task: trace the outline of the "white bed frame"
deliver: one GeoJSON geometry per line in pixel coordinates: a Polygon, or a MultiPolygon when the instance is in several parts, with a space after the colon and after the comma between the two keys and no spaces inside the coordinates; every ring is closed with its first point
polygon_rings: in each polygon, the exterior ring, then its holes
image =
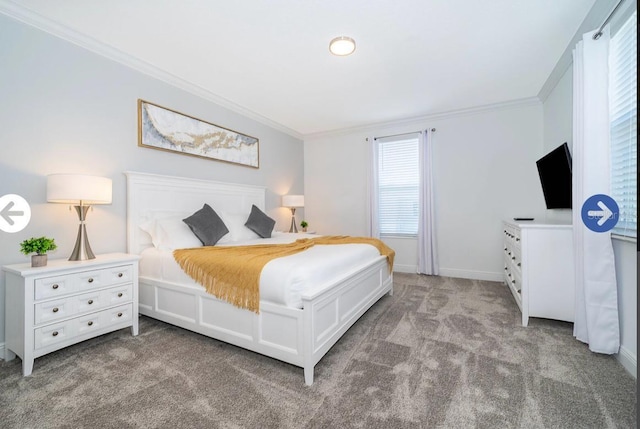
{"type": "MultiPolygon", "coordinates": [[[[259,314],[238,308],[209,294],[201,287],[172,283],[144,277],[139,277],[139,313],[303,368],[305,384],[313,384],[314,366],[354,323],[376,302],[386,294],[391,295],[393,281],[385,256],[381,256],[367,265],[355,267],[339,281],[329,284],[321,284],[302,295],[303,310],[261,301],[259,314]]],[[[205,202],[217,209],[232,213],[248,212],[252,203],[264,211],[265,205],[265,188],[253,186],[133,172],[126,172],[127,180],[127,245],[129,253],[138,254],[152,245],[149,235],[138,226],[154,212],[190,213],[200,209],[205,202]]]]}

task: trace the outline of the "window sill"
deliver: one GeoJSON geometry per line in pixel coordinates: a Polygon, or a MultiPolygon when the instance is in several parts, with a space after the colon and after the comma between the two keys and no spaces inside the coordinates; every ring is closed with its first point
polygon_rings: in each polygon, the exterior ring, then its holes
{"type": "Polygon", "coordinates": [[[381,238],[400,239],[409,239],[413,240],[417,239],[417,235],[412,235],[386,234],[381,234],[381,238]]]}

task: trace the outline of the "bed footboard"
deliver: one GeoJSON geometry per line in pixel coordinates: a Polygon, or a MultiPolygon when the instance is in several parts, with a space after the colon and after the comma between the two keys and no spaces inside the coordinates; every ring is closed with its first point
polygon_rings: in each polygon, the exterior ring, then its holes
{"type": "Polygon", "coordinates": [[[385,257],[381,257],[376,262],[350,276],[334,287],[320,291],[316,293],[311,292],[303,295],[305,336],[304,351],[304,368],[305,384],[309,385],[313,384],[314,367],[329,350],[356,321],[374,304],[385,294],[392,294],[393,279],[392,274],[388,270],[388,265],[385,257]]]}
{"type": "Polygon", "coordinates": [[[304,368],[305,384],[313,384],[314,367],[327,352],[354,323],[376,302],[384,295],[392,293],[392,276],[388,271],[387,258],[381,257],[374,263],[361,267],[340,281],[330,285],[321,285],[315,292],[311,291],[303,295],[303,310],[262,302],[260,314],[237,308],[207,293],[200,287],[192,287],[140,277],[139,313],[288,363],[304,368]]]}

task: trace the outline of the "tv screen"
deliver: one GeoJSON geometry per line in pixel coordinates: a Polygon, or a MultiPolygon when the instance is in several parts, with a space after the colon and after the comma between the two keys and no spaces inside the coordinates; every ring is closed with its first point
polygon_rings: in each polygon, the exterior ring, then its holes
{"type": "Polygon", "coordinates": [[[547,154],[536,162],[540,178],[547,209],[555,209],[572,208],[572,163],[571,156],[566,142],[547,154]]]}

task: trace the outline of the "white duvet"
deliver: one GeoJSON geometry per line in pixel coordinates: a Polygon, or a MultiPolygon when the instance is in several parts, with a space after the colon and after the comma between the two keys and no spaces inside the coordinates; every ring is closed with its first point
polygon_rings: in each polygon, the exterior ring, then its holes
{"type": "MultiPolygon", "coordinates": [[[[303,292],[315,291],[327,286],[351,272],[380,257],[379,251],[373,246],[368,244],[343,244],[341,245],[316,245],[302,252],[289,256],[275,259],[266,264],[260,276],[260,300],[302,309],[302,297],[303,292]]],[[[142,252],[140,263],[140,276],[174,283],[200,286],[183,271],[175,260],[170,250],[159,250],[155,248],[148,248],[142,252]]],[[[277,234],[269,239],[258,239],[233,243],[233,245],[247,245],[289,243],[299,238],[313,238],[317,235],[303,234],[277,234]]]]}

